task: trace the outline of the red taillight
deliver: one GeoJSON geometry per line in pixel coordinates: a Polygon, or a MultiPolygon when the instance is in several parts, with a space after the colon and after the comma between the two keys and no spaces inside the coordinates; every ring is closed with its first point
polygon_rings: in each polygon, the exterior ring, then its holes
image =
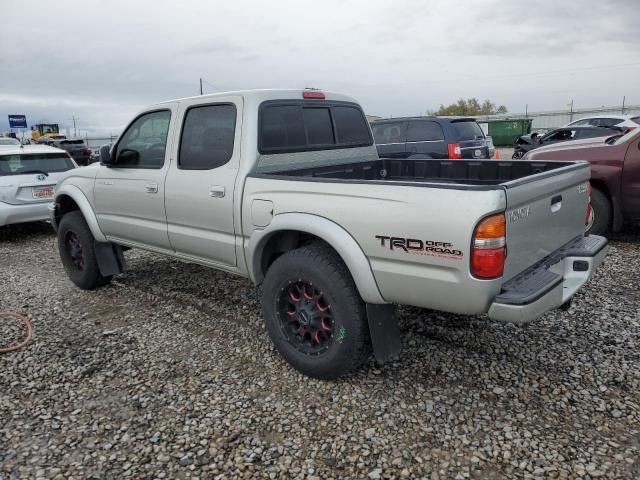
{"type": "Polygon", "coordinates": [[[87,148],[85,148],[84,151],[84,155],[91,155],[92,151],[91,149],[87,148]]]}
{"type": "Polygon", "coordinates": [[[506,259],[506,223],[504,214],[500,213],[483,219],[477,226],[474,232],[472,247],[471,262],[471,272],[476,278],[489,279],[497,278],[503,275],[505,259],[506,259]]]}
{"type": "Polygon", "coordinates": [[[325,95],[323,92],[315,90],[307,90],[303,91],[303,98],[306,99],[318,99],[323,100],[325,99],[325,95]]]}
{"type": "Polygon", "coordinates": [[[592,194],[592,186],[590,182],[587,182],[588,204],[587,203],[585,222],[585,226],[589,226],[592,214],[592,207],[590,202],[592,194]]]}
{"type": "Polygon", "coordinates": [[[461,149],[460,145],[458,144],[449,144],[448,147],[448,158],[451,159],[460,159],[462,158],[461,149]]]}

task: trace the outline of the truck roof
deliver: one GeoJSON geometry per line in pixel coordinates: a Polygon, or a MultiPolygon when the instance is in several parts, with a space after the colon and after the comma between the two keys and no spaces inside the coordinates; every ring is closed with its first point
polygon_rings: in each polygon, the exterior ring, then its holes
{"type": "Polygon", "coordinates": [[[241,96],[246,99],[256,102],[260,102],[269,100],[292,99],[302,99],[304,91],[319,91],[325,94],[325,100],[334,101],[341,101],[358,103],[354,98],[338,93],[312,89],[250,89],[248,90],[242,90],[221,92],[204,95],[199,95],[174,99],[161,102],[156,105],[160,105],[194,99],[201,99],[205,101],[209,99],[214,100],[218,97],[232,95],[241,96]]]}

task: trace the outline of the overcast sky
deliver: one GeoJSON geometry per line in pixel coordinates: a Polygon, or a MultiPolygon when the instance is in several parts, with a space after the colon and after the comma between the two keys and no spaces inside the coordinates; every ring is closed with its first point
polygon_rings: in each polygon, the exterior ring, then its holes
{"type": "Polygon", "coordinates": [[[487,98],[507,106],[510,112],[532,111],[564,109],[572,98],[576,108],[620,104],[624,94],[628,104],[640,105],[640,0],[535,1],[493,0],[480,1],[388,0],[259,1],[155,0],[100,1],[30,0],[27,9],[20,1],[3,1],[0,34],[0,131],[8,129],[7,114],[26,114],[29,123],[55,122],[67,128],[77,116],[79,128],[93,135],[119,131],[135,112],[150,103],[199,93],[199,77],[205,78],[205,93],[250,88],[301,88],[309,86],[346,93],[359,99],[368,114],[385,116],[416,115],[463,97],[487,98]]]}

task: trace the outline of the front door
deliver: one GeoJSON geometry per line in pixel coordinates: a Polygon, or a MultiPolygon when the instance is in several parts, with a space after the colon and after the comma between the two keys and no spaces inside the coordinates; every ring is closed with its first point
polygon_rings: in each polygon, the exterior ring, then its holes
{"type": "Polygon", "coordinates": [[[169,104],[166,108],[142,114],[129,125],[112,151],[114,163],[108,166],[101,165],[95,179],[95,209],[99,226],[108,239],[113,241],[149,247],[160,250],[170,250],[170,245],[167,232],[164,193],[165,178],[170,164],[170,148],[166,145],[173,124],[172,115],[175,105],[169,104]]]}
{"type": "Polygon", "coordinates": [[[234,226],[234,191],[239,165],[242,118],[242,96],[216,97],[215,102],[203,105],[200,99],[183,101],[178,112],[180,120],[177,131],[181,132],[178,140],[173,147],[175,161],[172,165],[166,183],[166,207],[169,241],[177,253],[187,257],[232,268],[236,266],[236,238],[234,226]]]}

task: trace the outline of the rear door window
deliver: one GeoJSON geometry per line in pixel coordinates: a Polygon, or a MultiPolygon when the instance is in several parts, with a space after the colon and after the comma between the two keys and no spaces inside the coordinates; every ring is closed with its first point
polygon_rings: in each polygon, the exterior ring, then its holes
{"type": "Polygon", "coordinates": [[[266,151],[287,148],[305,147],[306,143],[306,137],[302,115],[302,109],[295,105],[284,105],[264,108],[261,114],[261,148],[266,151]]]}
{"type": "Polygon", "coordinates": [[[440,125],[433,121],[427,121],[419,120],[417,121],[411,121],[408,123],[407,136],[407,141],[410,142],[436,141],[440,141],[444,140],[444,134],[440,125]]]}
{"type": "Polygon", "coordinates": [[[459,140],[463,141],[479,139],[484,139],[484,134],[480,126],[474,121],[453,121],[452,124],[457,134],[459,140]]]}
{"type": "Polygon", "coordinates": [[[219,104],[193,107],[187,110],[183,126],[178,161],[179,168],[185,170],[210,170],[226,164],[232,158],[234,145],[236,117],[236,106],[231,104],[219,104]]]}
{"type": "Polygon", "coordinates": [[[390,123],[373,124],[372,129],[375,141],[378,144],[405,143],[407,140],[407,122],[394,122],[390,123]]]}

